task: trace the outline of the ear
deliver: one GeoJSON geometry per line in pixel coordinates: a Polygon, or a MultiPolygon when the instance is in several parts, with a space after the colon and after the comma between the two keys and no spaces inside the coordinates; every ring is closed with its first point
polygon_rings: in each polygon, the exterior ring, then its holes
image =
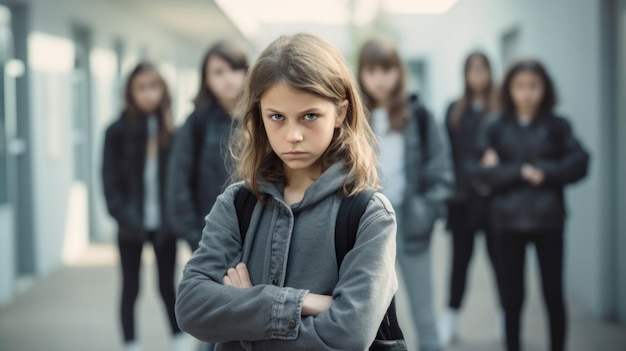
{"type": "Polygon", "coordinates": [[[345,100],[338,106],[337,111],[337,115],[335,121],[335,128],[339,128],[343,123],[346,117],[349,103],[348,100],[345,100]]]}

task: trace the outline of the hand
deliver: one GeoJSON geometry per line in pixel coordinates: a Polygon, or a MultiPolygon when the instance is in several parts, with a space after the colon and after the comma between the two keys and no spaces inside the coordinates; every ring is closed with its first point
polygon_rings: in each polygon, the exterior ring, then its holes
{"type": "Polygon", "coordinates": [[[538,186],[542,184],[544,180],[545,176],[544,172],[540,169],[532,165],[524,164],[522,167],[521,172],[522,178],[534,186],[538,186]]]}
{"type": "Polygon", "coordinates": [[[249,273],[245,264],[240,262],[235,268],[232,268],[227,271],[227,275],[223,277],[223,281],[225,286],[231,286],[239,288],[251,288],[252,286],[251,281],[249,277],[249,273]]]}
{"type": "Polygon", "coordinates": [[[499,163],[499,158],[495,150],[488,148],[490,149],[486,150],[482,158],[481,163],[483,167],[485,167],[489,168],[497,166],[499,163]]]}
{"type": "Polygon", "coordinates": [[[334,301],[332,296],[308,293],[303,300],[301,316],[315,316],[321,313],[329,311],[331,306],[334,301]]]}

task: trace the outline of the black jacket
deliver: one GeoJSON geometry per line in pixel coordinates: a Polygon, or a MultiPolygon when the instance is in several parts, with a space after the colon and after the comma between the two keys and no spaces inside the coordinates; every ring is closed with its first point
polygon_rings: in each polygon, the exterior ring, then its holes
{"type": "MultiPolygon", "coordinates": [[[[147,127],[147,119],[143,117],[138,118],[135,122],[131,122],[123,113],[120,118],[111,124],[106,130],[102,171],[103,184],[105,197],[109,213],[120,223],[120,235],[132,235],[134,239],[141,240],[145,239],[146,235],[143,229],[144,207],[144,182],[143,177],[148,136],[147,127]]],[[[162,227],[158,232],[167,232],[169,227],[165,215],[166,202],[165,197],[166,172],[169,153],[169,147],[159,146],[158,164],[161,217],[162,227]]]]}
{"type": "Polygon", "coordinates": [[[590,157],[574,136],[569,122],[548,112],[539,115],[527,126],[521,126],[515,117],[505,115],[488,124],[478,143],[478,152],[474,161],[473,173],[491,188],[493,195],[491,206],[491,219],[495,229],[501,231],[532,232],[559,230],[563,227],[566,213],[563,189],[565,185],[578,181],[586,176],[590,157]],[[531,164],[541,169],[545,175],[543,183],[538,186],[534,186],[521,179],[521,168],[526,163],[531,164]],[[479,159],[487,148],[495,150],[499,158],[499,164],[491,168],[479,167],[479,159]]]}
{"type": "Polygon", "coordinates": [[[458,125],[454,126],[451,123],[452,113],[455,103],[451,103],[447,111],[445,123],[447,132],[450,142],[450,146],[454,168],[455,178],[455,192],[451,201],[458,202],[468,202],[473,198],[477,190],[476,186],[469,176],[467,167],[468,161],[475,158],[475,148],[482,129],[483,123],[486,118],[485,112],[478,111],[469,106],[465,110],[462,115],[458,125]]]}
{"type": "Polygon", "coordinates": [[[169,220],[177,234],[184,237],[190,244],[195,245],[199,242],[205,222],[204,218],[210,211],[216,199],[224,189],[229,177],[230,161],[228,154],[228,140],[231,122],[229,114],[221,108],[217,103],[208,108],[197,110],[190,115],[183,126],[177,131],[174,141],[169,170],[169,179],[167,188],[169,205],[168,210],[169,220]]]}
{"type": "Polygon", "coordinates": [[[448,228],[454,231],[474,229],[484,224],[488,216],[488,198],[485,193],[481,193],[478,189],[484,189],[484,184],[477,184],[476,179],[469,176],[468,163],[475,159],[475,148],[482,129],[483,123],[486,119],[486,112],[474,109],[470,104],[465,108],[457,125],[452,125],[452,112],[457,102],[450,104],[446,114],[445,125],[450,144],[451,157],[454,165],[455,182],[454,193],[448,203],[448,228]]]}

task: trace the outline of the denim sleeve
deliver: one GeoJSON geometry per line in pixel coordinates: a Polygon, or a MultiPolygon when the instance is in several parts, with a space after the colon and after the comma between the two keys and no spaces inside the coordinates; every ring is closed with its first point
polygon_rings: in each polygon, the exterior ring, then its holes
{"type": "Polygon", "coordinates": [[[396,236],[396,226],[395,215],[391,206],[386,198],[379,193],[372,197],[360,223],[355,247],[347,253],[339,271],[339,281],[332,294],[334,300],[329,312],[302,318],[300,322],[298,338],[289,340],[271,340],[247,343],[243,343],[249,350],[285,351],[290,350],[367,350],[373,341],[387,309],[397,289],[397,280],[395,270],[396,236]]]}
{"type": "Polygon", "coordinates": [[[185,267],[182,280],[179,285],[175,310],[178,323],[182,330],[203,341],[223,343],[234,341],[246,341],[276,339],[292,340],[297,338],[300,329],[302,300],[309,291],[263,284],[246,289],[223,285],[222,280],[228,269],[234,267],[241,259],[241,243],[234,205],[234,196],[237,187],[230,187],[218,200],[206,219],[206,224],[200,246],[185,267]]]}

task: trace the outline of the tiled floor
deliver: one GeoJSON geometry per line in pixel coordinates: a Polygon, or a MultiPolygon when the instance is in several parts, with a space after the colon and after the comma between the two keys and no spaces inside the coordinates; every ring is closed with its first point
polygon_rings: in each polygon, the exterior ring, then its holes
{"type": "MultiPolygon", "coordinates": [[[[117,325],[117,301],[119,282],[116,251],[114,245],[93,245],[80,260],[41,280],[7,306],[0,310],[0,351],[113,351],[122,350],[120,332],[117,325]]],[[[479,239],[475,259],[472,265],[469,289],[461,319],[461,338],[458,343],[449,348],[450,351],[497,351],[502,349],[496,338],[496,313],[493,290],[482,240],[479,239]]],[[[171,350],[164,310],[159,300],[156,286],[154,260],[151,250],[147,245],[145,251],[140,298],[137,307],[139,333],[144,351],[171,350]]],[[[606,351],[626,351],[626,327],[619,327],[598,322],[579,308],[574,301],[569,301],[569,351],[601,350],[606,351]]],[[[529,272],[524,326],[527,351],[547,350],[543,307],[537,284],[536,270],[531,268],[529,272]]],[[[438,310],[442,310],[446,296],[449,248],[447,235],[440,232],[435,237],[433,249],[434,260],[435,286],[438,310]]],[[[411,350],[416,350],[416,341],[406,310],[406,297],[401,289],[398,297],[400,318],[411,350]]],[[[180,249],[181,267],[190,254],[182,243],[180,249]]]]}

